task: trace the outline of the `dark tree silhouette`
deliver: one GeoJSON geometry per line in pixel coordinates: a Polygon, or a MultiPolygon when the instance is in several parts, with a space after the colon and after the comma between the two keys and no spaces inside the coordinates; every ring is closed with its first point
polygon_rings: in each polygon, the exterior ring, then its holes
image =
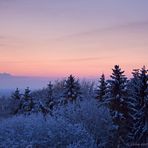
{"type": "Polygon", "coordinates": [[[66,81],[65,79],[64,92],[64,98],[66,102],[68,101],[72,102],[76,102],[76,100],[80,98],[80,93],[81,95],[80,91],[80,87],[79,80],[76,80],[74,76],[70,75],[66,81]]]}
{"type": "Polygon", "coordinates": [[[102,74],[99,81],[99,85],[97,87],[96,92],[96,96],[95,94],[96,99],[100,101],[101,102],[103,102],[105,98],[107,88],[107,84],[105,80],[105,76],[106,75],[102,74]]]}
{"type": "Polygon", "coordinates": [[[18,114],[20,110],[22,105],[21,102],[21,95],[19,90],[18,87],[12,95],[11,98],[12,98],[12,102],[13,102],[12,106],[13,110],[12,108],[12,114],[18,114]]]}
{"type": "Polygon", "coordinates": [[[139,76],[138,86],[137,84],[138,94],[137,92],[135,98],[137,98],[138,102],[135,102],[138,104],[135,104],[134,108],[136,112],[135,111],[134,117],[135,121],[134,119],[134,129],[133,127],[134,133],[134,140],[139,143],[141,144],[142,143],[147,143],[148,141],[148,78],[147,71],[145,67],[145,65],[140,71],[138,78],[139,76]]]}
{"type": "Polygon", "coordinates": [[[50,81],[47,88],[47,94],[46,103],[47,109],[48,107],[51,111],[53,109],[54,103],[53,89],[53,85],[52,85],[51,81],[50,81]]]}
{"type": "Polygon", "coordinates": [[[115,128],[114,129],[114,139],[111,140],[113,145],[117,147],[120,145],[121,145],[121,139],[123,139],[125,138],[127,133],[128,117],[127,99],[126,84],[127,86],[127,79],[124,74],[124,70],[123,72],[118,65],[115,65],[113,71],[112,75],[111,76],[111,80],[108,81],[109,85],[108,89],[108,93],[109,107],[113,123],[115,128]]]}
{"type": "Polygon", "coordinates": [[[34,104],[33,99],[31,95],[31,91],[28,86],[25,90],[22,100],[22,105],[21,112],[27,115],[27,114],[31,114],[32,113],[34,108],[34,104]]]}

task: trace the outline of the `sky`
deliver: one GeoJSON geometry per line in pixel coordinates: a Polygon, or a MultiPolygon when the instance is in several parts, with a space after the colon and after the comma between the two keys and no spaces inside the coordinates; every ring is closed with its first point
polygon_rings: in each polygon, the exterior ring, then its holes
{"type": "Polygon", "coordinates": [[[53,77],[62,77],[71,74],[81,77],[94,77],[99,75],[102,73],[109,75],[113,66],[117,64],[121,66],[121,68],[125,70],[127,75],[135,68],[140,68],[144,65],[148,66],[148,0],[126,0],[122,1],[116,0],[0,0],[0,72],[5,72],[19,76],[30,76],[53,77]]]}

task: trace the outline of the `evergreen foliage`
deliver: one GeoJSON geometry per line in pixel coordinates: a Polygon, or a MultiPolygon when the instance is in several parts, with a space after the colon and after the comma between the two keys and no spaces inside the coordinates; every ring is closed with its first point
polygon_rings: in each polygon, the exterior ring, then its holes
{"type": "MultiPolygon", "coordinates": [[[[64,118],[69,121],[73,124],[81,123],[84,127],[95,140],[96,145],[99,147],[108,147],[112,148],[121,147],[132,147],[141,146],[148,143],[148,75],[147,70],[144,65],[142,69],[134,69],[132,73],[132,77],[128,80],[124,73],[119,66],[120,65],[115,65],[113,69],[109,81],[105,81],[105,77],[104,73],[100,78],[99,83],[96,90],[94,87],[94,83],[83,81],[80,83],[78,79],[71,75],[64,81],[56,81],[53,85],[50,81],[47,87],[41,90],[35,91],[32,94],[30,89],[27,87],[23,95],[20,92],[18,88],[14,92],[11,97],[11,105],[12,111],[10,112],[15,115],[22,114],[29,115],[36,112],[39,116],[40,112],[44,117],[45,121],[48,122],[49,118],[53,119],[64,118]],[[62,103],[67,104],[66,106],[61,104],[61,98],[64,99],[62,103]],[[98,107],[98,99],[100,103],[101,101],[101,106],[98,107]],[[104,109],[108,112],[107,117],[105,114],[104,109]],[[69,102],[76,103],[76,104],[67,103],[69,102]],[[82,101],[79,101],[81,97],[82,97],[82,101]],[[46,116],[50,114],[51,116],[46,116]],[[109,129],[106,131],[104,130],[109,129]]],[[[6,105],[6,101],[2,98],[0,98],[1,100],[0,108],[2,112],[6,108],[10,108],[10,104],[6,105]]],[[[27,118],[29,116],[24,116],[27,118]]]]}
{"type": "Polygon", "coordinates": [[[138,94],[138,98],[139,98],[137,103],[135,107],[136,112],[134,118],[135,118],[134,123],[134,140],[139,143],[147,143],[148,141],[148,78],[147,71],[145,67],[145,65],[140,71],[139,75],[138,92],[139,92],[138,94]]]}
{"type": "Polygon", "coordinates": [[[31,114],[32,111],[33,113],[34,105],[33,99],[31,95],[31,91],[28,86],[25,90],[25,91],[22,98],[22,103],[21,112],[25,114],[31,114]]]}
{"type": "Polygon", "coordinates": [[[80,91],[80,87],[79,80],[76,80],[74,76],[70,75],[66,81],[65,79],[64,92],[64,98],[66,102],[68,101],[72,102],[76,102],[76,100],[80,98],[80,93],[81,95],[80,91]]]}
{"type": "Polygon", "coordinates": [[[47,88],[47,94],[46,103],[47,109],[48,107],[51,111],[53,109],[54,103],[53,90],[53,86],[51,82],[52,81],[50,81],[47,88]]]}
{"type": "Polygon", "coordinates": [[[108,88],[108,93],[109,107],[112,119],[114,126],[114,139],[111,139],[113,145],[115,145],[118,147],[121,143],[121,139],[123,139],[125,138],[127,133],[128,120],[128,116],[127,99],[127,93],[126,91],[127,79],[124,74],[124,73],[118,65],[115,65],[113,71],[112,75],[111,76],[111,80],[108,81],[109,85],[108,88]]]}
{"type": "Polygon", "coordinates": [[[12,114],[18,114],[21,108],[21,104],[22,106],[21,101],[21,95],[19,89],[17,88],[14,93],[13,93],[11,97],[13,102],[13,108],[12,106],[13,110],[12,108],[12,114]]]}
{"type": "Polygon", "coordinates": [[[99,81],[99,85],[97,86],[96,93],[96,99],[100,101],[101,102],[103,102],[105,98],[107,86],[107,84],[105,80],[105,76],[106,75],[102,74],[99,81]]]}

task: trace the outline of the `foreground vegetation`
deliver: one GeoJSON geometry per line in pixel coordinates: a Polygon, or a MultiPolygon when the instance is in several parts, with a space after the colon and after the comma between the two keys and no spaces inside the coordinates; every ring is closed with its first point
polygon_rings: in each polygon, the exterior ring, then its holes
{"type": "Polygon", "coordinates": [[[114,65],[113,71],[109,80],[105,80],[104,73],[100,78],[97,84],[92,82],[80,81],[71,75],[67,79],[60,81],[53,82],[53,85],[50,81],[46,88],[33,92],[27,87],[22,95],[17,87],[16,91],[12,94],[11,98],[1,98],[1,115],[9,117],[5,119],[1,119],[0,128],[0,147],[28,147],[26,146],[35,147],[58,147],[65,148],[88,147],[92,148],[99,147],[108,147],[106,148],[141,146],[146,147],[148,142],[148,77],[146,68],[144,67],[139,70],[138,69],[132,70],[133,77],[128,80],[124,73],[118,65],[114,65]]]}

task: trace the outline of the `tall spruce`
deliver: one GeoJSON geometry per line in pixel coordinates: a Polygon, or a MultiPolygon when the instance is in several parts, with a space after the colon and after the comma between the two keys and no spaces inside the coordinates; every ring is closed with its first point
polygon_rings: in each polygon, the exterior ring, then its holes
{"type": "Polygon", "coordinates": [[[105,75],[103,73],[100,78],[99,83],[96,90],[96,97],[95,95],[96,99],[100,102],[103,102],[105,98],[107,86],[107,83],[105,79],[105,75]]]}
{"type": "Polygon", "coordinates": [[[53,96],[53,86],[51,82],[52,81],[50,81],[47,87],[47,92],[46,105],[51,111],[53,108],[54,103],[53,102],[54,97],[53,96]]]}
{"type": "Polygon", "coordinates": [[[134,125],[134,138],[135,142],[137,142],[139,144],[148,143],[148,80],[147,69],[146,71],[145,65],[140,71],[139,78],[138,89],[137,100],[138,98],[138,103],[135,107],[136,112],[134,118],[135,116],[134,125]]]}
{"type": "Polygon", "coordinates": [[[140,70],[138,69],[134,69],[132,73],[133,77],[130,80],[127,87],[128,93],[128,101],[129,117],[129,130],[127,138],[127,142],[129,143],[133,143],[137,142],[134,140],[136,140],[135,136],[135,132],[137,129],[135,128],[137,128],[135,123],[137,122],[137,113],[140,109],[140,93],[139,89],[140,79],[140,70]]]}
{"type": "Polygon", "coordinates": [[[21,97],[20,90],[17,88],[14,93],[13,93],[11,97],[12,99],[13,105],[12,110],[12,114],[18,114],[21,108],[21,104],[22,106],[21,101],[21,97]]]}
{"type": "Polygon", "coordinates": [[[64,90],[65,90],[64,93],[64,97],[66,104],[68,101],[72,102],[76,102],[76,100],[80,98],[80,93],[81,95],[80,91],[80,87],[79,80],[76,80],[74,76],[70,75],[66,81],[65,79],[64,90]]]}
{"type": "Polygon", "coordinates": [[[109,84],[108,89],[108,95],[109,107],[112,119],[114,126],[113,132],[114,134],[113,139],[112,137],[111,142],[112,146],[120,147],[123,143],[122,142],[125,138],[127,134],[128,128],[127,130],[128,122],[128,116],[127,99],[127,92],[126,87],[127,83],[127,79],[124,74],[124,73],[118,65],[116,65],[115,64],[114,69],[112,69],[113,72],[111,76],[111,80],[108,81],[109,84]]]}
{"type": "Polygon", "coordinates": [[[34,108],[34,104],[33,99],[31,95],[31,91],[28,86],[25,90],[22,100],[22,109],[21,107],[22,113],[23,113],[27,115],[32,113],[34,108]]]}

